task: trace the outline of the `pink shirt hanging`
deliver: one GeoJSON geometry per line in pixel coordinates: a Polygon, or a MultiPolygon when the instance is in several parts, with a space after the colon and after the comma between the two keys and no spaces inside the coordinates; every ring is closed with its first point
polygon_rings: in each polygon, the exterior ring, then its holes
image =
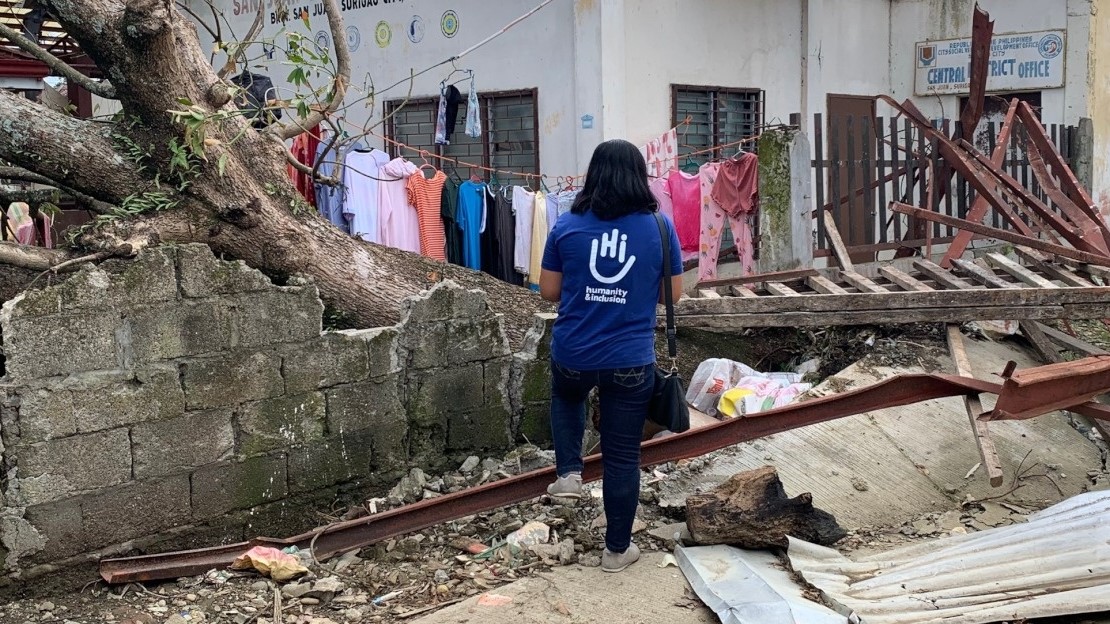
{"type": "Polygon", "coordinates": [[[701,179],[699,175],[690,175],[675,169],[667,178],[666,189],[671,199],[675,225],[681,247],[683,252],[697,252],[699,248],[702,209],[701,184],[701,179]]]}
{"type": "Polygon", "coordinates": [[[409,203],[407,192],[407,178],[419,170],[415,165],[401,158],[395,158],[384,165],[380,171],[383,181],[379,183],[381,215],[380,213],[381,240],[385,245],[415,253],[420,253],[419,223],[416,208],[409,203]]]}

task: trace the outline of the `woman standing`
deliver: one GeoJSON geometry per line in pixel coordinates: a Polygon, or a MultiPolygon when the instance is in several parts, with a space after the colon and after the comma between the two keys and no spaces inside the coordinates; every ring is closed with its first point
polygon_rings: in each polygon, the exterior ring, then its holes
{"type": "Polygon", "coordinates": [[[630,535],[639,495],[641,437],[654,385],[656,305],[663,301],[663,261],[671,262],[674,297],[681,293],[681,251],[673,224],[663,216],[672,257],[664,259],[655,199],[648,188],[646,161],[635,146],[624,140],[611,140],[598,145],[591,159],[584,186],[569,212],[558,219],[546,242],[540,279],[541,296],[560,305],[553,329],[551,424],[559,478],[547,489],[551,496],[573,498],[581,497],[582,446],[588,393],[598,387],[601,413],[600,428],[604,473],[603,492],[607,525],[602,567],[606,572],[620,572],[641,556],[630,535]]]}

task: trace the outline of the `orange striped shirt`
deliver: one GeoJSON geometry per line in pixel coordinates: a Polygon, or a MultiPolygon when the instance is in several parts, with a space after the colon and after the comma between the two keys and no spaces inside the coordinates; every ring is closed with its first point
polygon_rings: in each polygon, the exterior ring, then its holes
{"type": "Polygon", "coordinates": [[[431,179],[425,177],[422,170],[410,175],[406,185],[409,204],[415,207],[418,217],[421,254],[440,261],[446,261],[444,224],[441,215],[441,203],[443,188],[446,181],[446,173],[437,170],[431,179]]]}

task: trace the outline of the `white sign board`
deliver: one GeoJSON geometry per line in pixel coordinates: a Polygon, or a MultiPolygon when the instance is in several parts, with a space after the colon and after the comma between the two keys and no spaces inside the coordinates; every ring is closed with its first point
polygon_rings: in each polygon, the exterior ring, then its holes
{"type": "MultiPolygon", "coordinates": [[[[1063,87],[1065,80],[1065,30],[995,35],[992,39],[988,67],[987,92],[1020,91],[1063,87]]],[[[917,43],[915,52],[915,94],[920,95],[947,94],[967,94],[970,88],[971,38],[921,42],[917,43]]]]}

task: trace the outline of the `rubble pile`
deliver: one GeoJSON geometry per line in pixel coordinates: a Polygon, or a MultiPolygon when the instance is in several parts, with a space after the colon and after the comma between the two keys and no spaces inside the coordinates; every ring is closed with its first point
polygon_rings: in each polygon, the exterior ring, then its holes
{"type": "MultiPolygon", "coordinates": [[[[212,570],[205,574],[145,588],[137,583],[115,588],[97,584],[64,601],[17,601],[0,607],[0,622],[31,622],[141,624],[183,624],[222,622],[232,624],[340,624],[360,622],[399,622],[492,590],[529,575],[563,565],[600,566],[605,526],[600,483],[585,485],[585,497],[571,505],[546,497],[458,520],[323,562],[315,561],[310,551],[285,550],[307,572],[281,583],[255,570],[212,570]]],[[[413,468],[385,496],[371,499],[344,512],[341,519],[352,519],[516,475],[554,464],[554,453],[525,445],[501,459],[470,457],[454,472],[433,476],[413,468]]],[[[668,550],[674,546],[674,533],[682,527],[663,515],[657,504],[657,484],[678,466],[671,465],[645,472],[642,485],[640,516],[634,526],[634,539],[643,551],[668,550]]]]}

